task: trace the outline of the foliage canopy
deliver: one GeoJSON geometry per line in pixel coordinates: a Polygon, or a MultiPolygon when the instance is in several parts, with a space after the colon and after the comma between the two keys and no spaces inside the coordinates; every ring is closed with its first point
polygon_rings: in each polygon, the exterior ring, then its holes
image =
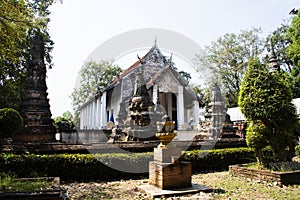
{"type": "Polygon", "coordinates": [[[94,61],[90,61],[86,62],[79,72],[81,77],[80,86],[79,88],[74,88],[73,92],[72,92],[71,96],[73,107],[73,108],[76,112],[80,106],[84,103],[91,99],[92,97],[106,88],[117,76],[118,75],[122,72],[121,68],[115,65],[114,65],[110,62],[102,60],[98,63],[94,61]]]}
{"type": "Polygon", "coordinates": [[[21,94],[24,84],[24,79],[26,75],[26,66],[30,57],[30,43],[33,36],[36,32],[40,32],[43,37],[45,49],[44,47],[45,63],[50,67],[52,67],[51,57],[50,53],[54,44],[48,33],[49,12],[48,7],[57,1],[55,0],[0,0],[0,57],[0,108],[9,107],[19,109],[19,105],[21,98],[21,94]]]}
{"type": "Polygon", "coordinates": [[[240,85],[246,71],[248,63],[251,58],[255,58],[259,57],[263,50],[263,45],[262,40],[259,36],[261,30],[254,28],[246,31],[242,31],[238,34],[232,33],[227,33],[220,37],[209,46],[205,48],[207,55],[197,57],[200,64],[204,66],[210,66],[214,72],[217,81],[223,90],[225,94],[227,103],[227,107],[233,107],[237,106],[238,99],[237,99],[240,88],[240,85]]]}
{"type": "Polygon", "coordinates": [[[257,151],[261,150],[264,145],[270,145],[275,153],[276,159],[283,161],[288,159],[286,149],[291,143],[296,122],[295,108],[291,101],[292,101],[292,94],[290,88],[289,88],[279,72],[270,72],[261,64],[256,60],[252,60],[249,65],[249,68],[244,78],[242,83],[238,101],[239,102],[239,106],[246,119],[250,121],[250,125],[248,129],[252,132],[246,137],[252,137],[247,139],[249,145],[259,142],[260,140],[260,144],[254,144],[257,151]]]}
{"type": "Polygon", "coordinates": [[[19,113],[19,112],[14,109],[10,108],[2,108],[4,109],[0,109],[0,138],[10,137],[11,136],[19,132],[21,129],[23,125],[23,119],[19,113]]]}

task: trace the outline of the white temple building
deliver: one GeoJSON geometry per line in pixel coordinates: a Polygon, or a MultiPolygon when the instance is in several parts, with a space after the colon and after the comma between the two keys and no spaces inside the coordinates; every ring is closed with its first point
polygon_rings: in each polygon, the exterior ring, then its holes
{"type": "Polygon", "coordinates": [[[93,99],[83,104],[80,108],[80,129],[83,130],[107,129],[108,123],[109,121],[113,121],[118,124],[118,118],[120,110],[125,110],[128,114],[128,108],[129,102],[132,97],[137,80],[142,79],[146,85],[148,93],[154,105],[159,101],[160,105],[164,108],[165,112],[176,125],[177,130],[196,130],[199,123],[199,99],[188,85],[187,81],[175,70],[155,44],[144,57],[138,59],[134,64],[124,71],[106,88],[100,93],[95,95],[93,99]]]}

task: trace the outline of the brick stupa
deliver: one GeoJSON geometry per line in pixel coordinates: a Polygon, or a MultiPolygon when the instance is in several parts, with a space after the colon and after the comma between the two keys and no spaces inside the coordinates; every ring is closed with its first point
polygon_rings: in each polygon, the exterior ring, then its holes
{"type": "Polygon", "coordinates": [[[51,115],[50,107],[47,90],[46,79],[46,75],[47,69],[44,60],[45,57],[44,42],[43,38],[41,34],[37,33],[32,39],[31,56],[30,60],[27,66],[27,74],[26,81],[25,90],[23,94],[21,106],[21,114],[24,120],[24,127],[22,133],[17,136],[15,139],[25,141],[31,142],[54,141],[56,131],[53,125],[53,119],[51,119],[52,113],[51,115]]]}

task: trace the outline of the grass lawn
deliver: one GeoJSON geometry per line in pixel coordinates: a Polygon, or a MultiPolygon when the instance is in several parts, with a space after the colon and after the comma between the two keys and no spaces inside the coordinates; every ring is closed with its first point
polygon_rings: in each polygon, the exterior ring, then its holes
{"type": "MultiPolygon", "coordinates": [[[[208,173],[196,174],[192,176],[192,182],[208,186],[209,186],[215,191],[212,193],[203,193],[178,197],[165,198],[172,200],[185,199],[183,200],[191,199],[239,199],[276,199],[280,200],[283,199],[287,200],[292,199],[299,199],[300,195],[300,185],[286,186],[282,186],[272,183],[271,183],[230,176],[228,172],[217,172],[213,173],[208,173]]],[[[95,183],[97,182],[81,183],[67,183],[60,185],[64,188],[67,189],[70,199],[116,199],[114,200],[123,199],[141,199],[139,200],[149,199],[147,196],[138,190],[139,185],[147,184],[147,178],[142,180],[127,180],[111,182],[103,182],[95,183]]]]}
{"type": "Polygon", "coordinates": [[[258,181],[237,177],[232,176],[227,172],[215,172],[217,173],[198,174],[193,176],[193,183],[197,183],[209,186],[214,189],[216,189],[216,193],[213,194],[214,199],[274,199],[295,199],[295,200],[300,198],[300,185],[282,186],[278,185],[275,183],[266,182],[258,181]]]}
{"type": "Polygon", "coordinates": [[[0,177],[0,194],[4,192],[32,192],[44,190],[52,188],[54,185],[53,181],[49,181],[46,179],[42,178],[30,179],[31,180],[25,179],[17,179],[12,176],[1,174],[0,177]]]}

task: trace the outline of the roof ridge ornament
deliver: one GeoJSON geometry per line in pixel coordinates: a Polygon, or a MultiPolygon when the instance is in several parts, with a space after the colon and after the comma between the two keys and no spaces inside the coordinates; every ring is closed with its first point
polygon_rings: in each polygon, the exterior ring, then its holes
{"type": "Polygon", "coordinates": [[[172,68],[173,64],[172,66],[172,61],[173,53],[171,53],[169,61],[169,64],[172,68]]]}
{"type": "Polygon", "coordinates": [[[137,58],[138,58],[140,63],[142,64],[146,63],[145,62],[142,58],[141,59],[137,53],[137,58]]]}

